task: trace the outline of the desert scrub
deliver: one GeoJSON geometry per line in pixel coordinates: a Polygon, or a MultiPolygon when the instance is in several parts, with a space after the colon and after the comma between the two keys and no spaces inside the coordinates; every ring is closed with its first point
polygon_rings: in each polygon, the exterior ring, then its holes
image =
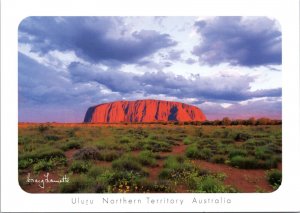
{"type": "Polygon", "coordinates": [[[67,162],[66,163],[66,158],[57,157],[46,160],[41,160],[34,164],[33,166],[33,170],[34,172],[45,171],[50,171],[60,166],[65,166],[67,162]]]}
{"type": "Polygon", "coordinates": [[[121,193],[132,192],[138,192],[141,188],[139,184],[140,180],[144,177],[141,173],[133,172],[135,171],[114,170],[109,170],[109,169],[104,171],[101,175],[96,178],[97,188],[96,190],[99,192],[101,191],[104,192],[117,192],[121,193]]]}
{"type": "Polygon", "coordinates": [[[257,159],[256,159],[253,157],[247,157],[238,155],[233,157],[230,160],[230,165],[237,168],[244,169],[254,169],[258,168],[258,166],[257,159]]]}
{"type": "Polygon", "coordinates": [[[185,155],[189,158],[194,159],[198,159],[199,157],[199,151],[197,145],[193,144],[193,145],[188,146],[186,150],[185,155]]]}
{"type": "Polygon", "coordinates": [[[73,158],[73,159],[78,160],[95,160],[99,159],[99,153],[98,149],[97,149],[93,147],[87,147],[83,148],[74,153],[73,158]]]}
{"type": "Polygon", "coordinates": [[[192,192],[201,193],[230,193],[237,192],[237,191],[234,187],[226,185],[223,184],[222,181],[215,177],[211,175],[204,175],[206,176],[194,177],[189,180],[189,188],[190,188],[192,192]]]}
{"type": "Polygon", "coordinates": [[[207,148],[202,148],[204,149],[200,149],[199,152],[199,158],[205,160],[209,160],[211,158],[212,154],[212,153],[211,149],[207,148]]]}
{"type": "Polygon", "coordinates": [[[187,147],[185,155],[189,158],[193,159],[197,159],[208,160],[211,158],[212,154],[213,154],[211,149],[206,147],[201,149],[200,150],[198,145],[193,144],[187,147]]]}
{"type": "Polygon", "coordinates": [[[281,185],[282,179],[282,172],[277,169],[273,169],[268,171],[267,172],[267,178],[268,182],[272,185],[274,189],[276,189],[281,185]]]}
{"type": "Polygon", "coordinates": [[[248,140],[250,137],[251,139],[251,135],[246,133],[240,132],[242,133],[237,133],[234,138],[237,142],[238,141],[242,142],[248,140]]]}
{"type": "Polygon", "coordinates": [[[172,180],[176,181],[185,182],[186,180],[190,175],[194,173],[198,173],[198,168],[197,168],[183,157],[184,156],[169,156],[165,161],[163,168],[159,174],[159,179],[164,180],[172,180]]]}
{"type": "Polygon", "coordinates": [[[214,155],[211,159],[212,162],[220,164],[226,163],[225,162],[227,159],[227,157],[223,155],[214,155]]]}
{"type": "Polygon", "coordinates": [[[104,168],[96,165],[91,166],[88,170],[88,171],[87,175],[92,178],[95,179],[103,174],[107,169],[108,168],[104,168]]]}
{"type": "Polygon", "coordinates": [[[19,161],[21,160],[25,160],[29,161],[33,163],[37,162],[41,160],[49,160],[53,158],[65,158],[65,157],[64,153],[60,150],[58,149],[52,149],[49,147],[41,149],[39,149],[35,150],[35,151],[19,155],[19,161]]]}
{"type": "Polygon", "coordinates": [[[230,148],[228,150],[229,154],[229,158],[232,158],[236,156],[247,156],[247,151],[241,149],[233,148],[234,149],[230,148]]]}
{"type": "Polygon", "coordinates": [[[118,143],[117,142],[105,140],[101,140],[96,143],[96,146],[99,150],[106,149],[114,150],[123,151],[127,150],[127,145],[118,143]]]}
{"type": "Polygon", "coordinates": [[[101,151],[100,149],[98,156],[98,160],[101,160],[110,162],[120,157],[121,155],[122,157],[123,151],[116,150],[102,149],[101,151]]]}
{"type": "Polygon", "coordinates": [[[254,151],[255,156],[257,159],[266,160],[270,158],[272,154],[272,152],[271,152],[265,147],[259,147],[255,148],[255,153],[254,151]]]}
{"type": "Polygon", "coordinates": [[[70,178],[70,181],[65,183],[61,183],[59,186],[59,191],[62,193],[79,193],[94,192],[90,189],[93,184],[94,184],[93,180],[89,179],[87,176],[82,175],[78,176],[72,176],[72,178],[70,178]]]}
{"type": "Polygon", "coordinates": [[[138,161],[144,166],[148,166],[153,167],[157,166],[156,159],[157,155],[152,152],[147,150],[145,151],[143,151],[139,153],[138,157],[138,161]]]}
{"type": "Polygon", "coordinates": [[[61,139],[62,138],[56,135],[45,135],[44,138],[45,140],[50,141],[57,141],[61,139]]]}
{"type": "Polygon", "coordinates": [[[128,149],[126,150],[133,151],[142,150],[143,149],[143,145],[142,141],[137,141],[133,142],[127,145],[128,149]]]}
{"type": "Polygon", "coordinates": [[[186,145],[192,144],[193,142],[190,137],[186,137],[185,139],[184,137],[183,143],[186,145]]]}
{"type": "Polygon", "coordinates": [[[62,145],[61,148],[64,152],[65,151],[72,149],[79,149],[83,146],[82,145],[81,141],[74,140],[70,140],[72,141],[69,141],[62,145]]]}
{"type": "Polygon", "coordinates": [[[74,160],[71,165],[69,169],[69,171],[73,172],[74,173],[84,173],[88,172],[89,169],[91,165],[89,162],[81,160],[74,160]]]}
{"type": "Polygon", "coordinates": [[[135,157],[129,155],[125,155],[114,161],[112,163],[112,168],[115,170],[134,172],[141,173],[145,173],[145,170],[144,172],[142,166],[139,162],[135,157]]]}
{"type": "Polygon", "coordinates": [[[230,144],[234,143],[234,141],[235,140],[231,139],[223,138],[225,139],[220,139],[220,140],[222,144],[227,144],[225,145],[230,144]]]}
{"type": "Polygon", "coordinates": [[[170,152],[171,150],[171,145],[163,141],[157,141],[152,139],[148,139],[148,137],[144,142],[144,149],[151,150],[149,151],[156,152],[170,152]]]}
{"type": "Polygon", "coordinates": [[[173,185],[171,181],[165,180],[160,180],[153,182],[143,178],[143,179],[138,180],[133,192],[146,193],[169,193],[176,192],[173,185]]]}
{"type": "Polygon", "coordinates": [[[122,144],[127,144],[131,143],[131,139],[129,137],[125,136],[124,136],[118,141],[122,144]]]}

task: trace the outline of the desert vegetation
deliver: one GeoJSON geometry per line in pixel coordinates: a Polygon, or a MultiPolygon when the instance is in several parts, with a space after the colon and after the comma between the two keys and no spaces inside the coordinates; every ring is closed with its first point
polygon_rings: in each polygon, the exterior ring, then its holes
{"type": "Polygon", "coordinates": [[[19,137],[18,141],[19,153],[18,159],[19,165],[19,184],[26,192],[41,192],[70,193],[74,192],[87,193],[99,193],[114,192],[118,193],[135,192],[253,192],[270,192],[276,190],[281,184],[281,150],[282,144],[281,121],[275,121],[267,119],[255,120],[251,119],[234,121],[225,118],[219,121],[179,123],[175,122],[171,123],[123,124],[19,124],[19,137]],[[35,183],[26,182],[28,174],[37,179],[41,178],[48,172],[52,179],[66,175],[70,178],[68,183],[52,183],[43,189],[35,183]]]}

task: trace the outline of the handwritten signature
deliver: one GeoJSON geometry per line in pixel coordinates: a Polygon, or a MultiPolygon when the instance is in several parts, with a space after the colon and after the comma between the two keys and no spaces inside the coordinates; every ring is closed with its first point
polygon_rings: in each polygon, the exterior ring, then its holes
{"type": "Polygon", "coordinates": [[[58,179],[55,179],[49,178],[49,173],[47,173],[43,175],[45,177],[39,178],[41,179],[31,177],[31,175],[32,174],[28,173],[26,182],[31,183],[38,183],[38,185],[39,187],[44,189],[47,182],[48,183],[68,183],[70,180],[70,178],[65,175],[58,179]]]}

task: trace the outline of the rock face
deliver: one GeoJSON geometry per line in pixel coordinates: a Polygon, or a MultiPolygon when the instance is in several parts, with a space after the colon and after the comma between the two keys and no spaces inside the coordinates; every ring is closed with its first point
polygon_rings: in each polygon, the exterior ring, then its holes
{"type": "Polygon", "coordinates": [[[98,123],[110,123],[133,122],[148,122],[171,121],[202,121],[206,120],[204,113],[198,108],[194,106],[178,102],[167,101],[157,100],[139,100],[135,101],[119,101],[108,103],[106,103],[91,107],[87,111],[83,122],[98,123]]]}

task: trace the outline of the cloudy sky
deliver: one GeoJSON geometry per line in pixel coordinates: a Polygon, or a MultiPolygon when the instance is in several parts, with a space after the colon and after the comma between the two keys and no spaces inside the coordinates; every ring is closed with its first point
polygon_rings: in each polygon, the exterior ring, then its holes
{"type": "Polygon", "coordinates": [[[281,87],[281,31],[279,23],[274,19],[267,17],[29,17],[22,21],[19,27],[19,122],[82,122],[87,108],[101,103],[120,100],[154,99],[179,101],[197,106],[203,110],[209,120],[220,119],[226,116],[232,118],[266,117],[275,118],[281,118],[281,100],[282,94],[281,87]]]}

